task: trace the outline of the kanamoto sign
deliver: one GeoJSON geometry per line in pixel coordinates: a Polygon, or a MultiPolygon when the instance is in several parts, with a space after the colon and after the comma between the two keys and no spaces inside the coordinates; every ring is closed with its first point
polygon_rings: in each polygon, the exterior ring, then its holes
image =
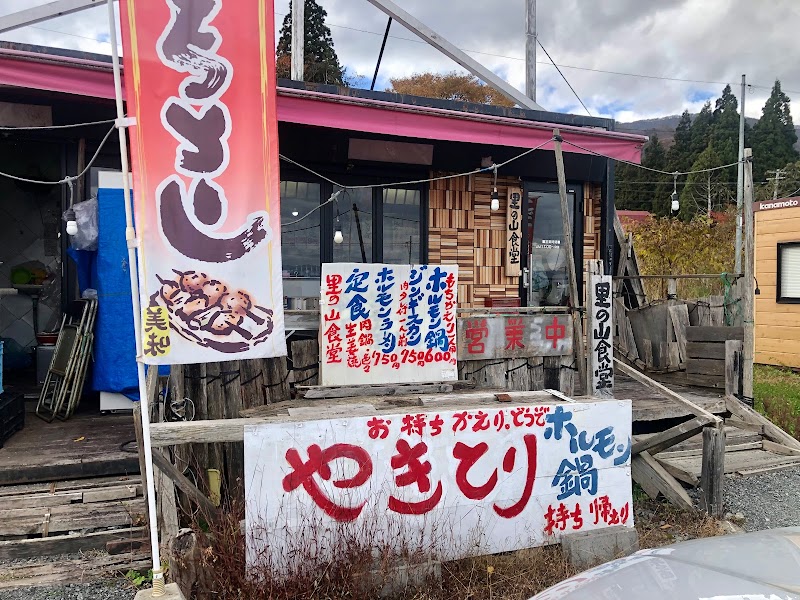
{"type": "Polygon", "coordinates": [[[282,308],[276,96],[275,87],[273,2],[265,0],[124,0],[120,2],[124,49],[128,114],[137,120],[130,129],[136,225],[141,244],[139,249],[144,359],[149,364],[205,362],[286,355],[282,308]]]}
{"type": "Polygon", "coordinates": [[[633,527],[630,462],[631,434],[631,402],[615,400],[566,404],[539,404],[455,410],[435,410],[431,405],[414,412],[328,420],[254,425],[245,427],[245,470],[249,564],[254,564],[268,547],[273,565],[291,566],[291,556],[309,556],[309,550],[296,547],[313,539],[316,552],[334,548],[342,531],[368,532],[363,543],[406,545],[409,551],[424,548],[442,560],[507,551],[551,543],[564,534],[618,525],[633,527]]]}
{"type": "Polygon", "coordinates": [[[457,266],[330,263],[322,265],[321,332],[321,372],[323,385],[441,381],[457,380],[456,322],[457,266]]]}
{"type": "Polygon", "coordinates": [[[800,206],[800,198],[796,197],[788,198],[774,200],[754,202],[753,206],[753,210],[757,212],[760,211],[766,211],[787,208],[796,208],[800,206]]]}

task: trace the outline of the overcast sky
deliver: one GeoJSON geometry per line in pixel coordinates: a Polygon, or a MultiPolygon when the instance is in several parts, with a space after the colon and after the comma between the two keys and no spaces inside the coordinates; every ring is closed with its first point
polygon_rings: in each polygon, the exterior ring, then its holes
{"type": "MultiPolygon", "coordinates": [[[[685,108],[696,113],[705,100],[718,97],[726,81],[732,83],[737,97],[742,72],[753,85],[747,96],[746,115],[757,117],[776,77],[793,100],[795,121],[800,120],[800,49],[795,41],[800,20],[800,3],[796,0],[641,0],[547,0],[538,2],[538,30],[540,39],[594,116],[612,116],[621,122],[680,113],[685,108]],[[647,75],[655,78],[634,77],[591,70],[647,75]],[[694,80],[689,82],[659,78],[694,80]]],[[[524,90],[525,0],[402,0],[405,9],[518,88],[524,90]]],[[[351,73],[363,76],[361,87],[370,85],[387,17],[366,0],[318,0],[326,10],[339,59],[351,73]]],[[[110,54],[106,8],[100,7],[0,36],[4,39],[110,54]]],[[[387,88],[389,78],[427,71],[449,72],[458,66],[395,22],[385,53],[377,89],[387,88]]],[[[538,55],[538,102],[548,110],[585,114],[583,108],[540,49],[538,55]]],[[[34,0],[2,0],[0,15],[30,6],[34,0]]],[[[276,30],[288,9],[288,0],[275,0],[276,30]]]]}

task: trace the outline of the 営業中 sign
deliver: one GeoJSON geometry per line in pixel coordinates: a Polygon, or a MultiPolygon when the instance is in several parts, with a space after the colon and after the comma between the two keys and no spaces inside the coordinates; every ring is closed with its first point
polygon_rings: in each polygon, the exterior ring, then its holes
{"type": "Polygon", "coordinates": [[[457,343],[456,339],[457,265],[408,265],[330,263],[322,265],[320,378],[323,385],[340,385],[445,381],[457,379],[457,343]]]}
{"type": "Polygon", "coordinates": [[[424,548],[442,560],[515,550],[550,543],[562,535],[617,525],[632,527],[630,455],[631,443],[631,401],[604,401],[436,411],[427,406],[415,412],[313,421],[254,425],[245,427],[245,467],[248,555],[251,564],[268,547],[274,565],[291,568],[292,556],[308,557],[295,546],[313,538],[316,552],[337,548],[337,535],[363,533],[361,543],[378,546],[388,543],[412,551],[424,548]]]}
{"type": "Polygon", "coordinates": [[[458,321],[458,359],[463,360],[474,360],[520,358],[540,356],[560,356],[569,355],[573,352],[572,331],[572,317],[568,314],[553,315],[508,314],[510,315],[470,316],[460,317],[458,321]]]}
{"type": "Polygon", "coordinates": [[[279,183],[273,2],[245,2],[230,0],[124,0],[120,3],[124,48],[126,91],[129,113],[136,121],[130,129],[136,228],[139,239],[143,358],[147,364],[194,363],[286,355],[283,317],[280,239],[279,183]]]}

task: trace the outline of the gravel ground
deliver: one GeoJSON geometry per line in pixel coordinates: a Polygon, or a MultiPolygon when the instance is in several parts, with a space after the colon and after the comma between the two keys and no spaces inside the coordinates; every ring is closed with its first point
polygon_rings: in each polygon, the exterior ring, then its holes
{"type": "Polygon", "coordinates": [[[725,510],[735,515],[738,513],[745,518],[741,526],[747,531],[756,531],[765,529],[794,526],[800,526],[800,467],[786,470],[745,477],[727,477],[724,493],[725,501],[725,510]]]}
{"type": "Polygon", "coordinates": [[[0,600],[131,600],[135,597],[136,591],[129,582],[122,580],[110,580],[106,581],[100,581],[84,584],[76,584],[54,587],[33,587],[10,590],[0,590],[0,600]]]}

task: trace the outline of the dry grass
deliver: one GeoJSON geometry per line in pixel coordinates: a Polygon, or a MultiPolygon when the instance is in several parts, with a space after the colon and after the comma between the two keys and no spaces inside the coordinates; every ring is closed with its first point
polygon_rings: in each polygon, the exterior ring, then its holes
{"type": "MultiPolygon", "coordinates": [[[[286,581],[274,579],[264,568],[253,578],[245,577],[244,537],[239,533],[238,522],[242,511],[226,510],[223,517],[210,523],[202,523],[201,541],[207,548],[203,555],[204,567],[215,574],[213,589],[196,597],[224,600],[320,600],[338,598],[369,600],[381,597],[382,574],[380,570],[396,560],[385,553],[379,557],[356,538],[345,541],[335,563],[331,562],[318,568],[295,573],[286,581]],[[370,564],[378,567],[378,577],[366,575],[370,564]]],[[[383,597],[392,600],[515,600],[526,599],[577,573],[562,552],[559,545],[442,563],[441,578],[424,580],[416,587],[408,587],[383,597]]],[[[723,533],[718,522],[699,513],[690,513],[678,510],[665,502],[649,500],[636,488],[634,501],[636,522],[641,548],[652,548],[690,539],[715,536],[723,533]]]]}

